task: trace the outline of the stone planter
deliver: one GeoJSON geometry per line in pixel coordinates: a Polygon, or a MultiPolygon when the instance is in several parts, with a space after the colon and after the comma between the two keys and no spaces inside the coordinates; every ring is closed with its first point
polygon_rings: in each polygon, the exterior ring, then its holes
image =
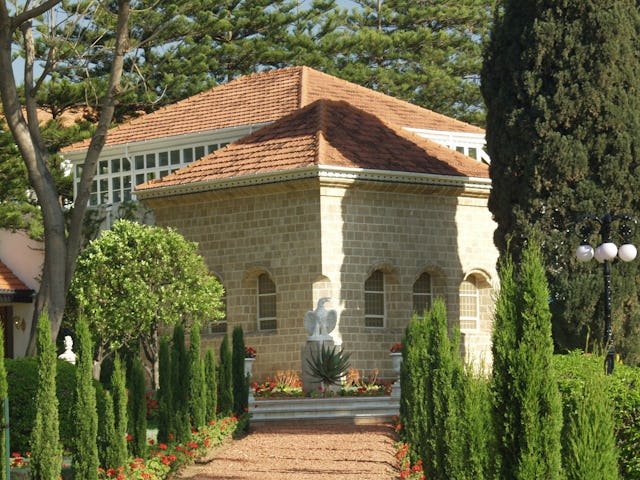
{"type": "Polygon", "coordinates": [[[392,362],[392,369],[397,378],[399,376],[402,362],[402,352],[392,352],[394,353],[390,353],[390,355],[392,362]]]}
{"type": "Polygon", "coordinates": [[[255,358],[245,358],[244,361],[244,371],[245,377],[247,376],[251,377],[253,365],[255,361],[255,358]]]}

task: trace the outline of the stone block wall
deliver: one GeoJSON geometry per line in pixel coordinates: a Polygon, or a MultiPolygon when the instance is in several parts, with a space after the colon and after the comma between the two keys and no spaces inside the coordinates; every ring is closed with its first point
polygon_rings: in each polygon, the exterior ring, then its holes
{"type": "MultiPolygon", "coordinates": [[[[243,325],[246,343],[257,349],[258,356],[254,366],[254,379],[260,380],[281,370],[301,370],[300,353],[307,336],[303,323],[304,312],[315,309],[318,298],[331,297],[332,301],[327,307],[338,311],[343,348],[352,354],[352,366],[366,376],[378,368],[381,378],[393,378],[388,348],[401,340],[406,326],[413,314],[412,291],[414,281],[425,271],[432,275],[434,293],[445,298],[451,326],[459,319],[459,284],[468,275],[478,275],[484,283],[480,331],[465,333],[463,350],[470,359],[482,354],[478,349],[489,349],[492,310],[491,291],[496,280],[495,266],[497,255],[492,239],[495,226],[486,205],[486,194],[456,191],[447,188],[345,180],[310,179],[179,196],[166,199],[146,200],[160,225],[171,225],[190,240],[198,242],[209,267],[223,282],[227,298],[228,334],[237,325],[243,325]],[[386,323],[383,329],[364,327],[364,282],[375,269],[383,270],[385,278],[386,323]],[[267,273],[276,284],[277,332],[259,332],[257,326],[257,275],[267,273]]],[[[203,343],[213,345],[218,351],[221,335],[203,337],[203,343]]]]}

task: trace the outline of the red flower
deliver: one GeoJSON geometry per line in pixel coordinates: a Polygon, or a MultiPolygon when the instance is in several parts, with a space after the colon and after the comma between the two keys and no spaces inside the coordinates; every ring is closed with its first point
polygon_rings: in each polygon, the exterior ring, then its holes
{"type": "Polygon", "coordinates": [[[131,434],[127,434],[126,440],[129,441],[131,441],[133,438],[131,434]]]}
{"type": "Polygon", "coordinates": [[[158,448],[161,450],[165,450],[167,449],[167,445],[163,443],[159,443],[161,444],[158,444],[158,448]]]}
{"type": "Polygon", "coordinates": [[[400,343],[396,343],[390,347],[390,352],[393,353],[398,353],[402,351],[402,344],[400,343]]]}

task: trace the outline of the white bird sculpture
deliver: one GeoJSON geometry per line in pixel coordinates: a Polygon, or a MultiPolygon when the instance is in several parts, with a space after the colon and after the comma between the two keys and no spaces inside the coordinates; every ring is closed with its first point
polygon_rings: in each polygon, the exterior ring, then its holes
{"type": "Polygon", "coordinates": [[[306,311],[304,318],[304,324],[306,329],[309,334],[309,340],[331,340],[331,336],[329,334],[335,329],[337,321],[337,314],[335,310],[327,310],[323,305],[331,300],[329,297],[324,297],[319,300],[315,311],[306,311]]]}

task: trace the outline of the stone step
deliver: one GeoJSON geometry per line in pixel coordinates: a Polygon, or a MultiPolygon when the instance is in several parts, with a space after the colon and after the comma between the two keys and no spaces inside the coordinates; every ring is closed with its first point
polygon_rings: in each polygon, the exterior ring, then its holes
{"type": "Polygon", "coordinates": [[[257,400],[251,399],[249,409],[251,416],[251,422],[261,422],[295,420],[309,420],[313,421],[324,420],[352,420],[358,423],[363,423],[377,421],[388,421],[399,412],[399,398],[391,396],[381,396],[379,397],[345,397],[281,399],[275,400],[263,399],[257,400]]]}

